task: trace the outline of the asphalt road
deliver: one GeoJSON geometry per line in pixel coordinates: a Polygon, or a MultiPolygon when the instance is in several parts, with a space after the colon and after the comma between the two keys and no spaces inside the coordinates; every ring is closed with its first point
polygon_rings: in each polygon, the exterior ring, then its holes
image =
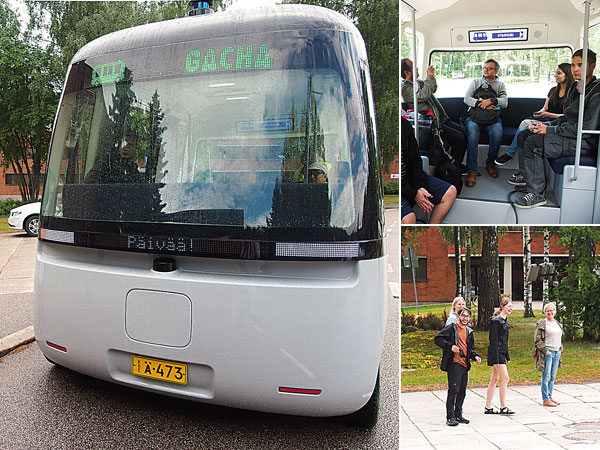
{"type": "MultiPolygon", "coordinates": [[[[388,321],[381,365],[381,401],[379,422],[373,430],[355,429],[337,418],[323,419],[266,414],[220,407],[165,397],[105,382],[57,367],[46,361],[34,342],[0,359],[0,449],[127,449],[131,448],[164,449],[172,448],[193,449],[397,449],[399,445],[399,378],[398,299],[393,297],[390,290],[388,301],[388,321]]],[[[397,255],[399,232],[398,208],[386,211],[386,241],[388,252],[397,255]]],[[[0,302],[8,301],[30,303],[31,294],[0,295],[0,302]]],[[[389,266],[391,283],[398,281],[397,263],[392,261],[389,266]]],[[[14,320],[21,320],[16,313],[14,320]]],[[[27,318],[28,312],[20,315],[27,318]]]]}

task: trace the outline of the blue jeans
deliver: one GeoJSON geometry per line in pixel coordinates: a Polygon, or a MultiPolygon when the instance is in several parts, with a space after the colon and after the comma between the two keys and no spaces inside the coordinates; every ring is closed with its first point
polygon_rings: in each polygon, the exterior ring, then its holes
{"type": "Polygon", "coordinates": [[[554,382],[557,372],[560,361],[561,355],[559,351],[550,350],[550,354],[545,355],[545,368],[542,377],[541,385],[542,397],[543,401],[549,400],[552,398],[552,394],[554,382]]]}
{"type": "Polygon", "coordinates": [[[522,131],[528,128],[528,127],[524,119],[520,124],[518,130],[517,130],[513,139],[506,154],[512,157],[516,152],[518,148],[517,137],[518,139],[518,134],[522,131]]]}
{"type": "Polygon", "coordinates": [[[489,138],[489,147],[488,156],[486,162],[486,166],[493,166],[502,141],[502,122],[500,118],[497,123],[489,125],[481,125],[476,123],[468,117],[465,121],[465,125],[467,132],[467,167],[469,172],[477,172],[478,170],[477,160],[479,139],[481,128],[486,128],[489,138]]]}

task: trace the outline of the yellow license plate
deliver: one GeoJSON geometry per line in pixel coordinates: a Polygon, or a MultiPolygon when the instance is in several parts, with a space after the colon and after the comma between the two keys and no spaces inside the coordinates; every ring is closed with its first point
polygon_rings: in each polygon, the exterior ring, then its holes
{"type": "Polygon", "coordinates": [[[139,376],[180,384],[187,385],[187,365],[182,363],[178,363],[170,361],[132,355],[132,374],[139,376]]]}

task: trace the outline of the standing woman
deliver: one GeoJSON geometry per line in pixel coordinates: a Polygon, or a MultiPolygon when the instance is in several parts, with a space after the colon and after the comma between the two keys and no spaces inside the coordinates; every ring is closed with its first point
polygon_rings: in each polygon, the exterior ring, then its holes
{"type": "Polygon", "coordinates": [[[510,360],[508,350],[508,340],[509,330],[507,321],[507,317],[511,314],[513,307],[511,300],[507,297],[502,297],[500,304],[500,309],[496,311],[490,325],[487,365],[492,367],[490,382],[487,389],[486,404],[483,414],[500,414],[505,415],[513,414],[515,413],[506,406],[506,397],[509,378],[506,365],[510,360]],[[501,384],[499,390],[501,410],[495,411],[492,407],[492,403],[496,386],[499,379],[501,384]]]}
{"type": "Polygon", "coordinates": [[[538,356],[536,362],[536,369],[542,372],[541,390],[542,394],[543,406],[556,407],[559,403],[552,399],[553,386],[557,371],[561,363],[562,343],[562,326],[554,317],[556,310],[556,305],[553,303],[547,303],[544,308],[544,312],[546,317],[539,320],[536,325],[535,334],[535,347],[538,351],[538,356]]]}
{"type": "Polygon", "coordinates": [[[462,309],[466,307],[465,299],[464,298],[459,296],[460,297],[455,297],[452,303],[452,311],[450,315],[449,315],[445,324],[446,326],[452,323],[458,323],[459,321],[457,313],[457,311],[462,309]]]}

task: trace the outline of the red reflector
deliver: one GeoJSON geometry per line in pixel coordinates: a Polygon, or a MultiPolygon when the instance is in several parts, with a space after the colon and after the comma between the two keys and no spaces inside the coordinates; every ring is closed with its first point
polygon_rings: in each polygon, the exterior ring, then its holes
{"type": "Polygon", "coordinates": [[[67,348],[53,343],[49,341],[46,341],[46,344],[50,347],[58,350],[63,352],[67,352],[67,348]]]}
{"type": "Polygon", "coordinates": [[[313,395],[318,395],[322,392],[321,391],[320,389],[313,389],[299,388],[283,387],[279,387],[279,392],[286,393],[304,394],[313,395]]]}

